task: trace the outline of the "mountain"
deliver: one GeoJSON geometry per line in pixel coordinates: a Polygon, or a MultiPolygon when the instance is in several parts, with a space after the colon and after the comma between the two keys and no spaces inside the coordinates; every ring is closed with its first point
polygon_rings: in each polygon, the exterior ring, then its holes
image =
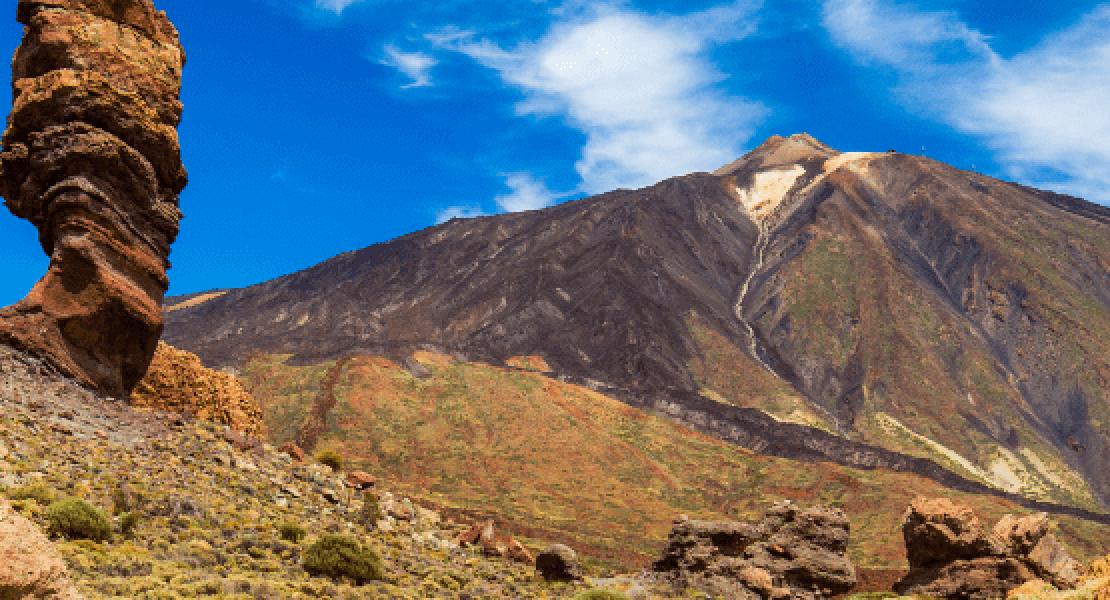
{"type": "MultiPolygon", "coordinates": [[[[639,190],[620,190],[538,211],[453,221],[327,260],[311,268],[260,284],[167,303],[165,342],[198,354],[208,367],[243,368],[249,359],[282,354],[286,366],[316,365],[354,355],[387,356],[420,376],[429,372],[413,355],[422,350],[501,366],[514,357],[540,357],[553,378],[577,383],[760,452],[795,459],[918,472],[953,488],[1104,511],[1110,489],[1110,209],[968,172],[921,157],[892,153],[840,153],[802,133],[788,138],[773,137],[743,158],[714,172],[676,177],[639,190]]],[[[335,399],[321,396],[315,410],[295,415],[297,435],[325,433],[335,399]]]]}

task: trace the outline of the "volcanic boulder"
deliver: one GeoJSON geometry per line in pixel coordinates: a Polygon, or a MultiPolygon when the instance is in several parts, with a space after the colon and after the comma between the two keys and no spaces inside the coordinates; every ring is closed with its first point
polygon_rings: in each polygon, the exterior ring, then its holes
{"type": "Polygon", "coordinates": [[[933,597],[973,599],[1003,597],[1010,591],[1031,580],[1043,579],[1060,588],[1074,588],[1083,570],[1082,565],[1069,556],[1050,531],[1047,515],[1043,513],[1023,516],[1005,515],[990,532],[983,530],[971,509],[943,498],[931,499],[918,497],[908,508],[903,520],[903,531],[911,572],[895,586],[895,591],[905,595],[924,595],[933,597]]]}
{"type": "Polygon", "coordinates": [[[758,524],[690,520],[684,514],[675,521],[662,556],[653,566],[653,570],[693,587],[736,598],[778,597],[811,598],[847,592],[856,584],[856,570],[846,555],[850,528],[849,520],[839,509],[817,506],[802,510],[787,500],[770,508],[758,524]]]}
{"type": "Polygon", "coordinates": [[[84,598],[78,592],[69,578],[65,562],[46,536],[29,521],[16,513],[6,499],[0,498],[0,598],[50,598],[58,600],[74,600],[84,598]]]}
{"type": "Polygon", "coordinates": [[[17,18],[25,27],[24,38],[12,61],[14,102],[0,155],[0,192],[12,213],[37,227],[41,246],[51,258],[49,268],[23,301],[0,310],[0,340],[43,358],[84,385],[114,396],[126,397],[147,371],[163,328],[162,299],[168,287],[168,256],[182,217],[177,199],[187,180],[175,129],[181,118],[180,86],[185,57],[175,27],[149,0],[19,0],[17,18]]]}

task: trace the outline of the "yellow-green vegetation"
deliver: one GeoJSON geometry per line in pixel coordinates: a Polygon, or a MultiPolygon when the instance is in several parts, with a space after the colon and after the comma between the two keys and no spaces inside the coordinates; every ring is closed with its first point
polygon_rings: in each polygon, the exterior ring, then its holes
{"type": "Polygon", "coordinates": [[[281,539],[295,544],[299,544],[303,540],[307,533],[306,529],[300,525],[284,522],[278,524],[276,528],[281,539]]]}
{"type": "Polygon", "coordinates": [[[325,535],[309,546],[305,554],[303,566],[307,573],[335,578],[347,577],[360,584],[373,580],[380,580],[384,578],[384,573],[379,556],[371,549],[362,547],[357,540],[350,537],[337,535],[325,535]]]}
{"type": "Polygon", "coordinates": [[[50,505],[46,512],[46,518],[49,523],[48,533],[52,535],[60,535],[72,539],[83,539],[95,541],[104,541],[110,539],[112,535],[112,528],[111,521],[99,510],[80,498],[65,498],[50,505]]]}
{"type": "Polygon", "coordinates": [[[581,592],[573,598],[576,600],[628,600],[628,596],[620,592],[604,589],[596,588],[581,592]]]}
{"type": "MultiPolygon", "coordinates": [[[[1006,512],[1028,513],[1001,499],[956,493],[918,476],[879,470],[867,471],[763,457],[632,408],[607,396],[533,373],[508,370],[479,363],[423,362],[431,376],[420,379],[386,358],[361,355],[345,363],[337,381],[335,426],[320,438],[321,445],[343,448],[349,466],[376,474],[382,484],[445,510],[510,522],[513,534],[540,549],[553,539],[571,544],[586,560],[608,568],[637,568],[657,557],[675,516],[683,512],[694,518],[757,520],[769,505],[787,498],[800,504],[829,503],[843,507],[852,520],[851,558],[861,567],[886,568],[906,565],[899,526],[904,509],[916,495],[947,496],[973,507],[984,520],[996,519],[1006,512]]],[[[1110,528],[1061,516],[1060,536],[1078,556],[1089,558],[1110,551],[1110,528]]],[[[267,398],[257,391],[279,389],[268,379],[267,356],[249,364],[250,385],[262,405],[289,406],[282,398],[267,398]]],[[[275,376],[286,381],[302,377],[293,366],[275,366],[275,376]]]]}
{"type": "Polygon", "coordinates": [[[316,457],[317,462],[328,466],[335,471],[339,471],[342,470],[343,462],[342,456],[337,451],[328,449],[320,452],[316,457]]]}

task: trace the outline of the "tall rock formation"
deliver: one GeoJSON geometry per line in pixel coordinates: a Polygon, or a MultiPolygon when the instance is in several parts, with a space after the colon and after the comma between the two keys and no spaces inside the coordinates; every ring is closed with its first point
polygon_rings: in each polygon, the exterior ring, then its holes
{"type": "Polygon", "coordinates": [[[17,19],[26,26],[24,38],[12,62],[14,101],[0,155],[0,191],[9,210],[37,226],[42,247],[51,258],[49,269],[23,301],[0,310],[0,340],[47,360],[68,375],[109,395],[126,396],[147,370],[163,329],[162,300],[168,285],[168,256],[182,217],[177,197],[187,182],[176,131],[183,109],[179,97],[185,55],[173,24],[147,0],[19,0],[17,19]]]}

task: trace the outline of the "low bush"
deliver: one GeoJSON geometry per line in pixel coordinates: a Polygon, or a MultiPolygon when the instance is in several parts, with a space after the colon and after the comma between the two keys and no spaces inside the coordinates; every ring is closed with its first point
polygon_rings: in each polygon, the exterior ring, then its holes
{"type": "Polygon", "coordinates": [[[316,455],[317,462],[328,466],[337,472],[341,470],[343,461],[341,456],[335,450],[325,450],[316,455]]]}
{"type": "Polygon", "coordinates": [[[118,516],[120,533],[128,536],[132,534],[139,521],[139,515],[132,512],[127,512],[118,516]]]}
{"type": "Polygon", "coordinates": [[[306,531],[304,527],[290,523],[284,522],[277,525],[277,529],[280,539],[294,543],[300,543],[306,535],[306,531]]]}
{"type": "Polygon", "coordinates": [[[52,535],[63,535],[70,539],[86,539],[96,541],[104,541],[111,538],[112,530],[112,523],[105,514],[82,499],[76,498],[66,498],[53,503],[47,508],[46,517],[49,523],[48,533],[52,535]]]}
{"type": "Polygon", "coordinates": [[[376,493],[367,491],[363,493],[363,505],[359,513],[358,521],[361,523],[370,527],[383,518],[376,493]]]}
{"type": "Polygon", "coordinates": [[[372,549],[364,548],[354,539],[350,537],[330,534],[324,536],[312,544],[306,551],[303,562],[304,569],[310,574],[336,578],[347,577],[360,584],[373,580],[381,580],[384,576],[384,570],[379,556],[372,549]]]}
{"type": "Polygon", "coordinates": [[[584,591],[576,595],[573,600],[629,600],[625,594],[616,591],[597,588],[584,591]]]}
{"type": "Polygon", "coordinates": [[[13,501],[32,499],[42,506],[47,506],[53,503],[55,499],[55,493],[49,488],[42,484],[30,484],[10,489],[7,493],[8,498],[13,501]]]}

